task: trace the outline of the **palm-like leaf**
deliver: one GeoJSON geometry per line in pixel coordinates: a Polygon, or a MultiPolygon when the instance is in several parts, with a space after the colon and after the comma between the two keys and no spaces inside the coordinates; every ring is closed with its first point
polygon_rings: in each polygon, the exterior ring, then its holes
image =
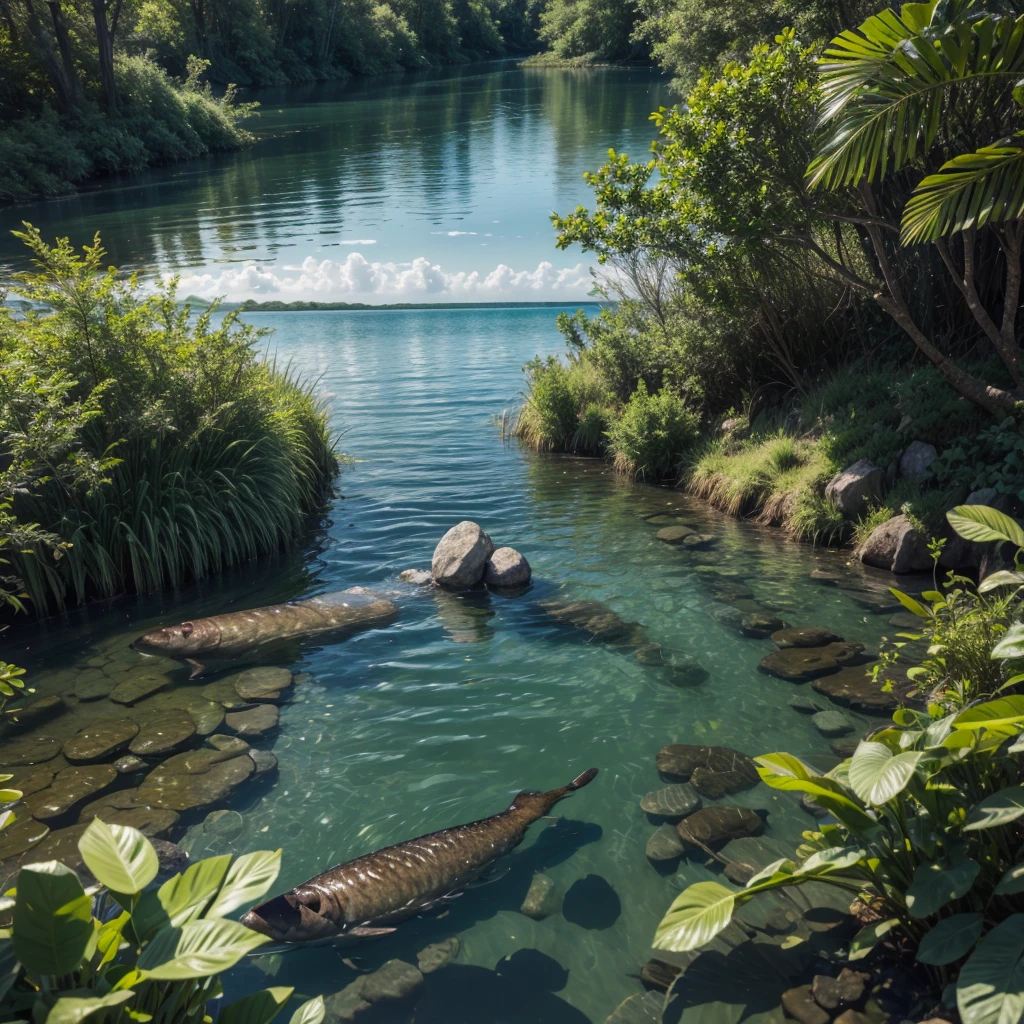
{"type": "Polygon", "coordinates": [[[903,167],[925,153],[935,141],[957,86],[964,83],[1009,82],[1024,74],[1024,16],[1012,18],[987,17],[970,22],[967,3],[942,4],[937,1],[924,4],[903,4],[899,15],[888,9],[832,39],[821,60],[821,88],[824,101],[822,123],[833,123],[833,129],[808,171],[812,186],[820,184],[833,188],[876,178],[903,167]]]}
{"type": "Polygon", "coordinates": [[[901,238],[904,245],[933,240],[951,233],[1024,217],[1024,135],[1020,135],[1021,145],[1000,144],[984,147],[975,152],[958,156],[944,164],[938,172],[923,179],[905,207],[901,228],[901,238]]]}

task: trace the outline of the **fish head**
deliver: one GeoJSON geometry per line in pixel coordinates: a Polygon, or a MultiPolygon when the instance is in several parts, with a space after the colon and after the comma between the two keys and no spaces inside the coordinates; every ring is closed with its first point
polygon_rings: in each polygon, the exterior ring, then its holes
{"type": "Polygon", "coordinates": [[[196,624],[190,621],[171,626],[162,627],[144,634],[133,642],[132,647],[139,652],[174,657],[187,657],[202,652],[206,644],[204,632],[196,628],[196,624]]]}
{"type": "Polygon", "coordinates": [[[240,918],[243,925],[278,942],[310,942],[338,936],[344,931],[344,922],[340,927],[327,917],[320,914],[321,904],[321,894],[313,887],[301,886],[255,907],[240,918]]]}

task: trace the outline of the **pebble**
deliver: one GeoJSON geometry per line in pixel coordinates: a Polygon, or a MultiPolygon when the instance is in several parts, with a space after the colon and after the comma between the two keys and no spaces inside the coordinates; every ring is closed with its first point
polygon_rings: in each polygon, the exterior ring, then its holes
{"type": "Polygon", "coordinates": [[[4,766],[24,766],[41,764],[54,759],[61,752],[61,743],[54,738],[46,735],[35,734],[28,736],[16,737],[0,745],[0,763],[4,766]]]}
{"type": "Polygon", "coordinates": [[[815,713],[810,721],[822,736],[836,738],[847,735],[855,730],[855,724],[841,712],[834,710],[825,710],[815,713]]]}
{"type": "Polygon", "coordinates": [[[253,778],[258,778],[268,774],[278,768],[278,759],[272,752],[258,749],[250,749],[247,754],[252,760],[255,766],[255,772],[253,778]]]}
{"type": "Polygon", "coordinates": [[[829,1024],[831,1016],[817,1004],[813,998],[810,985],[803,985],[787,990],[782,994],[781,1001],[783,1009],[789,1018],[801,1024],[829,1024]]]}
{"type": "Polygon", "coordinates": [[[138,734],[130,743],[129,750],[132,754],[148,756],[154,756],[169,753],[185,745],[196,733],[195,723],[186,711],[172,711],[160,712],[144,719],[138,734]]]}
{"type": "Polygon", "coordinates": [[[117,703],[132,705],[172,685],[173,680],[167,675],[146,672],[136,675],[132,675],[115,686],[109,694],[109,699],[117,703]]]}

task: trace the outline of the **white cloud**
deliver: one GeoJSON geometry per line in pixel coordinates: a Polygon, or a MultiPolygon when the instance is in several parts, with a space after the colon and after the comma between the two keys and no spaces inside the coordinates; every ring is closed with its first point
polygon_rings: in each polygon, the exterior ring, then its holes
{"type": "Polygon", "coordinates": [[[254,262],[212,272],[184,273],[180,278],[178,294],[211,298],[219,296],[231,301],[258,299],[330,301],[419,302],[583,299],[593,286],[587,265],[558,268],[544,260],[533,270],[516,270],[502,263],[489,272],[450,272],[422,257],[409,263],[371,262],[359,253],[352,253],[341,261],[308,257],[299,265],[267,265],[254,262]]]}

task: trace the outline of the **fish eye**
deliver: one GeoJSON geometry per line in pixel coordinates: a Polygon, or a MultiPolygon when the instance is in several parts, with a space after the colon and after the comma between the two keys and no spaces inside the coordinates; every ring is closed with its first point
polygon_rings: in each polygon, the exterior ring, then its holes
{"type": "Polygon", "coordinates": [[[191,622],[186,622],[181,625],[181,633],[183,638],[187,638],[191,635],[194,630],[194,624],[191,622]]]}

